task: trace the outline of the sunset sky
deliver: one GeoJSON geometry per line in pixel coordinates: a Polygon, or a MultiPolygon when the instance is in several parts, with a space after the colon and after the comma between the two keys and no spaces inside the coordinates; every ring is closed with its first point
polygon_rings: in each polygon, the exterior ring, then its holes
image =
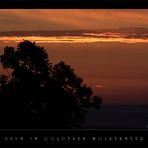
{"type": "Polygon", "coordinates": [[[65,30],[86,29],[99,29],[110,28],[131,27],[147,27],[148,25],[148,20],[147,13],[148,15],[148,10],[144,9],[135,9],[131,10],[125,9],[124,10],[120,9],[107,10],[103,9],[98,10],[92,9],[84,10],[80,9],[80,10],[75,9],[59,10],[54,9],[48,10],[41,9],[29,10],[26,9],[22,10],[17,9],[19,10],[11,9],[7,10],[3,9],[5,10],[0,10],[0,29],[1,31],[16,30],[40,30],[38,29],[45,30],[65,30]]]}
{"type": "Polygon", "coordinates": [[[0,9],[0,53],[2,53],[4,47],[8,45],[11,46],[16,46],[18,42],[22,41],[24,39],[35,41],[42,46],[48,51],[49,57],[52,62],[56,63],[63,60],[74,68],[78,76],[82,77],[86,84],[92,87],[94,94],[102,96],[104,104],[148,104],[148,91],[147,93],[148,85],[148,10],[144,9],[112,9],[97,9],[99,10],[91,9],[86,10],[70,9],[65,10],[59,9],[44,10],[44,9],[25,10],[8,9],[10,10],[0,9]],[[8,35],[7,31],[34,31],[37,30],[39,34],[33,32],[32,35],[20,36],[21,32],[12,32],[8,35]],[[64,31],[62,32],[49,32],[49,35],[45,35],[41,30],[58,31],[64,31]],[[93,30],[101,30],[97,32],[93,30]],[[72,32],[74,30],[78,31],[72,32]]]}

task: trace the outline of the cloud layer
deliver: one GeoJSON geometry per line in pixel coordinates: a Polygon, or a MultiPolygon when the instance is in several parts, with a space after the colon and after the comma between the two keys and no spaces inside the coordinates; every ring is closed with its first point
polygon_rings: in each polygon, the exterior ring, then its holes
{"type": "Polygon", "coordinates": [[[17,30],[46,30],[44,29],[51,30],[65,30],[86,29],[95,29],[110,28],[131,27],[147,27],[148,25],[148,10],[142,9],[135,10],[125,9],[126,10],[118,9],[119,10],[113,9],[114,10],[108,9],[99,9],[97,10],[93,9],[89,10],[69,9],[63,10],[65,9],[49,9],[51,10],[37,9],[32,10],[22,9],[14,10],[8,9],[2,9],[4,10],[0,10],[0,31],[17,30]]]}

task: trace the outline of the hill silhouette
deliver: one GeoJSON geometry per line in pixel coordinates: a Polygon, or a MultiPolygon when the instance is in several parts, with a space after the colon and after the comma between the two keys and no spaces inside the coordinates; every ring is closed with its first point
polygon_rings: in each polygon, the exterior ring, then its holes
{"type": "Polygon", "coordinates": [[[8,46],[4,48],[4,53],[0,57],[0,61],[2,65],[6,72],[0,76],[0,127],[3,128],[62,128],[81,128],[83,123],[85,119],[85,115],[89,107],[99,108],[102,101],[101,97],[96,96],[92,96],[93,94],[91,87],[86,86],[83,82],[82,78],[78,77],[75,73],[71,66],[62,61],[56,64],[50,63],[46,50],[42,47],[38,46],[35,42],[25,41],[19,43],[16,49],[8,46]]]}

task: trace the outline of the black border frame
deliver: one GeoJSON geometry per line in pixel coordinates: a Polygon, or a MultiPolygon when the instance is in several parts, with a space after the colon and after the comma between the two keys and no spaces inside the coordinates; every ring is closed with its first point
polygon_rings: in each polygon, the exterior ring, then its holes
{"type": "MultiPolygon", "coordinates": [[[[113,129],[108,129],[104,130],[100,129],[93,130],[89,129],[85,130],[59,130],[43,129],[45,130],[39,129],[34,130],[14,129],[0,129],[0,147],[138,147],[142,148],[143,147],[148,147],[148,129],[126,129],[122,130],[122,129],[117,130],[113,129]],[[60,142],[50,143],[45,143],[45,142],[41,140],[44,136],[68,136],[66,135],[73,136],[86,136],[87,140],[86,142],[80,141],[81,142],[71,143],[60,142]],[[125,142],[126,141],[109,141],[103,140],[102,142],[96,141],[98,142],[92,142],[89,138],[93,136],[102,137],[113,137],[117,136],[118,137],[143,137],[143,141],[134,141],[130,140],[125,142]],[[26,139],[22,142],[10,141],[5,141],[4,138],[7,137],[16,137],[18,136],[22,136],[26,139]],[[27,138],[31,136],[35,136],[39,137],[40,140],[36,142],[32,141],[31,141],[27,138]]],[[[148,0],[0,0],[0,9],[95,9],[147,9],[148,7],[148,0]]]]}
{"type": "Polygon", "coordinates": [[[5,8],[11,9],[9,8],[16,9],[38,9],[43,8],[47,9],[49,8],[66,9],[75,9],[75,8],[79,9],[98,8],[106,9],[111,8],[115,8],[119,9],[124,8],[132,9],[143,8],[148,8],[148,0],[0,0],[0,8],[3,9],[7,9],[5,8]]]}

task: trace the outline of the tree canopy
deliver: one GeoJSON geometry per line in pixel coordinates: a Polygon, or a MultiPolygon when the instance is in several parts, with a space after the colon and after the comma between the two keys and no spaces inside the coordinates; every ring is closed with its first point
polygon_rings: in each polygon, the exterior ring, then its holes
{"type": "Polygon", "coordinates": [[[89,107],[99,108],[102,101],[101,97],[94,96],[91,87],[86,86],[82,78],[78,77],[75,72],[71,67],[71,66],[62,61],[56,64],[50,63],[46,50],[42,47],[38,46],[35,42],[24,41],[19,43],[16,49],[13,47],[5,47],[4,52],[0,57],[0,61],[2,66],[6,72],[0,76],[0,109],[1,121],[0,125],[9,128],[81,128],[82,125],[85,119],[85,115],[89,107]]]}

